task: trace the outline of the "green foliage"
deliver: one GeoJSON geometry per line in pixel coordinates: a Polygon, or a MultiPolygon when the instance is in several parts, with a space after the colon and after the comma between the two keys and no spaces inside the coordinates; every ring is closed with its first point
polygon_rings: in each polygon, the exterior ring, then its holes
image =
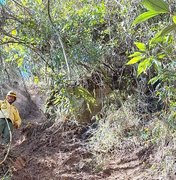
{"type": "Polygon", "coordinates": [[[132,25],[133,25],[133,26],[137,24],[145,21],[151,18],[160,14],[159,12],[149,11],[146,12],[138,16],[134,21],[132,25]]]}
{"type": "MultiPolygon", "coordinates": [[[[75,82],[86,74],[91,73],[98,67],[100,76],[106,77],[108,83],[112,82],[108,75],[116,73],[118,67],[123,66],[126,62],[126,52],[130,52],[134,50],[135,52],[129,56],[130,59],[128,65],[138,64],[137,69],[137,75],[139,76],[143,73],[147,74],[152,67],[157,75],[157,80],[161,80],[169,86],[173,83],[174,78],[170,78],[169,85],[167,84],[168,80],[168,75],[171,67],[167,65],[174,61],[173,51],[174,43],[174,37],[169,33],[175,30],[175,14],[170,12],[167,2],[160,0],[155,2],[154,0],[142,1],[142,3],[148,11],[139,16],[134,20],[137,13],[143,10],[139,4],[140,1],[133,0],[127,2],[122,0],[118,1],[92,1],[84,0],[78,1],[74,0],[58,1],[56,2],[50,1],[49,13],[47,3],[41,0],[33,1],[22,0],[17,3],[8,1],[6,6],[11,9],[11,13],[7,17],[1,16],[5,18],[1,26],[1,38],[0,43],[3,56],[3,68],[13,66],[17,74],[19,69],[33,75],[32,79],[36,84],[43,80],[48,86],[53,85],[57,89],[61,90],[59,95],[55,99],[55,106],[60,104],[68,110],[70,102],[73,103],[75,99],[82,99],[87,102],[88,109],[91,110],[90,105],[94,104],[94,100],[86,90],[81,87],[75,90],[74,97],[69,96],[67,86],[70,82],[67,78],[65,57],[63,53],[63,48],[68,59],[68,63],[71,73],[71,80],[75,82]],[[134,26],[131,27],[132,20],[134,25],[145,21],[150,18],[149,23],[141,24],[134,31],[134,26]],[[59,73],[63,75],[61,83],[57,83],[60,81],[59,73]],[[59,32],[63,47],[61,44],[59,40],[58,34],[59,32]],[[153,21],[152,17],[159,15],[153,21]],[[49,14],[53,23],[49,21],[49,14]],[[172,21],[173,24],[167,24],[172,21]],[[132,42],[135,42],[135,48],[132,42]],[[171,21],[168,21],[169,17],[171,21]]],[[[131,73],[121,73],[125,81],[132,82],[131,73]]],[[[164,90],[161,90],[160,97],[164,96],[164,90]]],[[[119,80],[114,83],[118,84],[119,80]]]]}
{"type": "MultiPolygon", "coordinates": [[[[155,34],[153,38],[152,38],[146,43],[148,48],[145,47],[145,44],[140,45],[137,46],[140,52],[136,51],[128,57],[133,58],[126,64],[133,64],[138,63],[138,68],[137,73],[138,77],[141,73],[147,74],[147,70],[153,65],[156,76],[150,79],[149,82],[153,84],[159,80],[165,84],[158,90],[157,95],[166,102],[166,106],[170,106],[171,114],[175,111],[176,105],[175,107],[176,98],[175,100],[176,95],[175,88],[174,89],[176,79],[175,72],[176,69],[175,64],[174,50],[175,44],[174,38],[175,38],[173,34],[169,35],[168,34],[173,31],[176,30],[174,13],[171,14],[170,12],[168,3],[162,0],[155,1],[153,0],[144,0],[142,3],[149,11],[140,15],[134,20],[133,25],[140,23],[156,15],[164,13],[169,14],[169,12],[174,23],[172,25],[168,25],[163,29],[155,34]]],[[[175,117],[172,114],[171,117],[175,117]]]]}
{"type": "MultiPolygon", "coordinates": [[[[139,56],[137,55],[137,56],[132,58],[127,64],[128,65],[134,64],[140,61],[140,60],[144,58],[143,56],[139,56]]],[[[138,54],[136,52],[134,53],[138,54]]]]}
{"type": "MultiPolygon", "coordinates": [[[[170,14],[169,5],[165,1],[161,0],[156,1],[154,0],[144,0],[142,3],[146,9],[150,10],[146,12],[142,14],[141,14],[134,20],[133,25],[135,25],[139,23],[143,22],[153,17],[163,13],[170,14]]],[[[166,27],[159,33],[153,38],[155,39],[161,36],[164,36],[171,32],[171,31],[176,30],[175,21],[175,17],[176,16],[172,15],[172,18],[173,22],[175,23],[166,27]]]]}
{"type": "Polygon", "coordinates": [[[80,86],[75,88],[77,89],[75,91],[74,89],[74,94],[75,94],[77,99],[83,99],[86,103],[88,109],[91,113],[91,107],[95,106],[96,105],[96,101],[95,99],[88,90],[80,86]]]}
{"type": "Polygon", "coordinates": [[[106,12],[105,1],[91,2],[86,0],[77,2],[76,0],[69,1],[51,2],[49,11],[48,13],[47,3],[40,1],[26,1],[22,0],[17,3],[8,1],[7,7],[12,10],[11,14],[13,18],[7,17],[4,24],[2,25],[3,29],[0,44],[3,50],[11,52],[4,57],[5,62],[13,62],[16,58],[16,66],[23,70],[28,64],[28,71],[38,75],[41,74],[40,80],[46,80],[52,81],[51,73],[46,70],[49,68],[54,72],[59,74],[60,70],[65,71],[65,59],[57,33],[53,30],[53,26],[49,20],[49,12],[54,25],[57,27],[58,31],[61,35],[61,40],[63,43],[66,54],[68,58],[68,63],[70,67],[72,76],[74,72],[72,72],[73,67],[80,62],[96,63],[103,52],[101,44],[93,40],[93,34],[97,27],[103,26],[106,22],[105,18],[106,12]],[[44,73],[47,77],[43,77],[44,73]]]}
{"type": "Polygon", "coordinates": [[[134,43],[140,51],[146,51],[146,45],[144,43],[136,42],[134,43]]]}
{"type": "Polygon", "coordinates": [[[165,28],[160,32],[158,32],[160,33],[156,35],[158,36],[153,38],[158,38],[158,37],[167,35],[169,33],[174,30],[176,30],[176,24],[171,24],[173,25],[168,26],[165,28]]]}
{"type": "Polygon", "coordinates": [[[80,113],[80,111],[83,107],[89,110],[91,113],[92,107],[96,105],[96,101],[92,94],[85,88],[81,86],[73,86],[69,84],[69,82],[64,75],[60,73],[59,75],[55,76],[54,75],[55,81],[55,86],[52,90],[50,95],[47,101],[46,112],[50,113],[51,116],[59,118],[60,117],[66,116],[70,116],[74,118],[80,113]]]}
{"type": "Polygon", "coordinates": [[[135,52],[128,57],[132,58],[131,57],[133,58],[127,63],[127,65],[131,65],[134,64],[139,63],[138,66],[137,72],[137,76],[138,76],[142,73],[147,71],[148,67],[149,69],[152,64],[153,58],[151,57],[147,57],[148,55],[148,51],[149,51],[144,43],[136,42],[135,43],[135,44],[137,47],[141,52],[135,52]]]}
{"type": "Polygon", "coordinates": [[[156,0],[158,1],[152,0],[143,0],[142,3],[146,9],[150,10],[151,11],[162,13],[169,13],[169,7],[168,3],[164,2],[166,1],[160,0],[156,0]]]}
{"type": "Polygon", "coordinates": [[[175,14],[172,18],[173,21],[176,25],[176,17],[175,14]]]}
{"type": "Polygon", "coordinates": [[[135,25],[139,23],[143,22],[153,17],[163,13],[170,13],[169,9],[169,5],[165,2],[162,0],[156,0],[158,1],[152,0],[143,0],[142,3],[144,6],[148,11],[141,14],[134,20],[133,25],[135,25]]]}
{"type": "Polygon", "coordinates": [[[151,64],[152,66],[152,58],[147,58],[149,59],[146,59],[139,63],[137,73],[138,77],[141,73],[145,72],[143,73],[146,73],[147,69],[150,68],[151,64]]]}

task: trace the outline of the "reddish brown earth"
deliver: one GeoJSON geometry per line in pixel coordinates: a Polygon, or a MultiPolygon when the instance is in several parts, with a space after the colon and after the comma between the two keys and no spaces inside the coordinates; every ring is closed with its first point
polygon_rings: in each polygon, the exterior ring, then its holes
{"type": "Polygon", "coordinates": [[[22,179],[31,180],[58,180],[93,180],[104,179],[111,180],[116,179],[120,180],[133,179],[145,179],[141,177],[143,169],[146,165],[148,156],[151,155],[152,147],[140,149],[136,151],[129,152],[125,151],[113,158],[109,160],[103,169],[96,173],[96,162],[95,162],[92,154],[88,150],[85,143],[81,139],[82,127],[70,122],[60,123],[56,123],[46,122],[41,124],[35,123],[25,124],[21,130],[15,134],[15,139],[10,153],[5,163],[0,168],[1,177],[6,173],[10,175],[12,180],[24,180],[22,179]]]}
{"type": "MultiPolygon", "coordinates": [[[[6,161],[0,165],[0,177],[11,177],[12,180],[96,180],[100,179],[115,180],[136,180],[153,179],[153,178],[145,175],[145,169],[150,166],[149,158],[153,153],[154,149],[150,146],[146,147],[137,147],[127,146],[122,150],[117,151],[116,155],[109,159],[102,168],[98,169],[95,159],[88,149],[85,141],[81,138],[85,128],[72,122],[54,122],[48,121],[40,111],[40,109],[34,109],[30,108],[30,104],[25,104],[25,100],[20,100],[26,108],[25,111],[30,109],[31,113],[24,112],[24,118],[22,127],[18,130],[15,130],[13,134],[13,141],[11,149],[6,161]]],[[[32,93],[33,101],[38,107],[42,101],[38,96],[34,88],[30,93],[32,93]]],[[[7,148],[4,150],[0,145],[0,161],[4,158],[7,148]]]]}

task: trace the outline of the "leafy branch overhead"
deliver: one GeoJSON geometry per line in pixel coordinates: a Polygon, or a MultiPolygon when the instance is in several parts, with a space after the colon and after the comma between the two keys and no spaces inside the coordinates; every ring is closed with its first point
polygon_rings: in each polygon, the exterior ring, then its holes
{"type": "Polygon", "coordinates": [[[127,63],[127,65],[131,65],[134,64],[139,63],[137,71],[137,76],[139,76],[142,72],[146,72],[147,68],[149,68],[152,64],[152,60],[151,56],[150,58],[147,58],[147,50],[148,52],[146,45],[144,43],[136,42],[135,43],[135,44],[137,47],[139,51],[135,52],[128,57],[132,58],[131,57],[133,58],[127,63]]]}
{"type": "MultiPolygon", "coordinates": [[[[137,77],[143,73],[150,77],[148,83],[153,84],[160,82],[163,85],[157,91],[157,95],[161,99],[165,99],[166,102],[167,100],[167,104],[170,108],[171,116],[173,120],[176,117],[172,114],[175,114],[176,103],[175,84],[176,79],[175,78],[176,69],[175,56],[175,49],[176,45],[175,40],[175,34],[170,32],[176,31],[176,13],[172,7],[176,5],[171,3],[169,5],[167,1],[159,0],[143,0],[142,4],[148,11],[141,14],[133,21],[132,27],[147,20],[156,16],[161,15],[152,21],[150,21],[144,25],[145,28],[148,27],[150,28],[149,35],[146,34],[144,29],[143,37],[144,35],[143,42],[135,42],[137,50],[127,57],[131,59],[126,63],[129,65],[137,64],[137,77]],[[151,72],[153,73],[151,77],[151,72]]],[[[143,26],[141,25],[136,27],[140,30],[143,26]]]]}
{"type": "MultiPolygon", "coordinates": [[[[142,4],[148,11],[141,14],[135,19],[132,25],[134,26],[151,18],[161,14],[167,14],[171,16],[173,21],[173,24],[166,27],[157,34],[157,38],[161,36],[163,36],[169,33],[175,29],[176,29],[176,24],[175,26],[176,20],[176,18],[175,13],[171,12],[170,7],[169,9],[169,4],[162,0],[143,0],[142,3],[142,4]]],[[[155,38],[156,40],[156,37],[155,38]]]]}
{"type": "Polygon", "coordinates": [[[139,53],[138,51],[130,55],[129,58],[133,58],[126,64],[129,65],[139,63],[137,73],[138,77],[141,73],[145,73],[148,68],[155,62],[156,62],[156,57],[152,56],[150,52],[155,45],[153,44],[161,42],[160,43],[165,41],[165,36],[176,29],[176,18],[175,13],[171,12],[170,8],[168,3],[162,0],[143,0],[142,3],[142,4],[148,11],[141,14],[133,21],[132,26],[134,26],[145,21],[158,15],[165,14],[171,17],[172,19],[172,24],[165,27],[160,31],[155,34],[153,38],[149,41],[148,45],[148,49],[147,49],[145,44],[140,42],[135,42],[135,44],[139,50],[139,53]]]}

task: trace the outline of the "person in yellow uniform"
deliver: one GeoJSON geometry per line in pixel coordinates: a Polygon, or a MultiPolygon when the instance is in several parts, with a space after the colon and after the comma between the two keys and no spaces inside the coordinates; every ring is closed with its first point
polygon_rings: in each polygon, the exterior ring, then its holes
{"type": "Polygon", "coordinates": [[[16,128],[16,129],[20,127],[21,123],[21,119],[17,108],[11,103],[15,102],[17,97],[15,92],[11,91],[9,91],[7,95],[5,100],[0,100],[0,135],[2,138],[2,144],[9,144],[10,140],[10,131],[12,132],[14,127],[16,128]],[[8,125],[7,123],[8,121],[8,125]],[[9,129],[10,127],[10,130],[9,129]]]}

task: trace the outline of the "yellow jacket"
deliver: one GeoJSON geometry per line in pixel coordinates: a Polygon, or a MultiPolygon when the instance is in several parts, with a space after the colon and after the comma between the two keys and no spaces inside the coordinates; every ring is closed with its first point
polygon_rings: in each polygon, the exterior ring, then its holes
{"type": "Polygon", "coordinates": [[[0,118],[8,118],[12,121],[13,125],[14,125],[18,128],[20,127],[21,123],[21,119],[17,108],[13,105],[9,104],[7,100],[1,101],[0,99],[0,118]]]}

